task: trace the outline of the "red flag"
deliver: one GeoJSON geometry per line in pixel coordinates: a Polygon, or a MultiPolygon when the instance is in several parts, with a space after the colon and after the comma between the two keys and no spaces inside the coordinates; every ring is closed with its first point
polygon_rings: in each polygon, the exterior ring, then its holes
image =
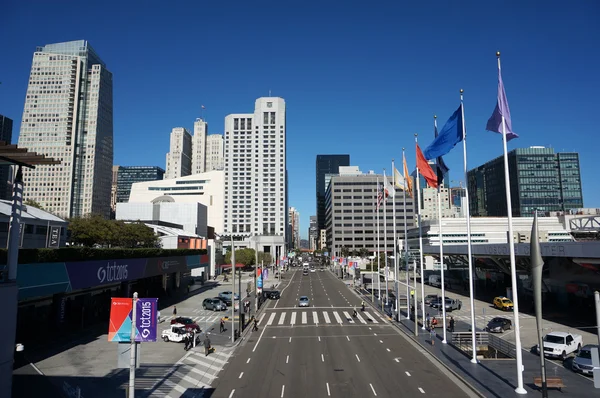
{"type": "Polygon", "coordinates": [[[416,159],[417,157],[416,164],[418,169],[421,174],[426,180],[428,185],[433,188],[437,188],[438,184],[437,178],[436,174],[428,163],[423,154],[418,144],[416,144],[416,159]]]}

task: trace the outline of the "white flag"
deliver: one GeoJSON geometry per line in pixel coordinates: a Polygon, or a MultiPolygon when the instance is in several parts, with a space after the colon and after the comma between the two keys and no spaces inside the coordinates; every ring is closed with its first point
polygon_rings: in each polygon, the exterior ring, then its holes
{"type": "Polygon", "coordinates": [[[388,196],[394,198],[395,194],[395,190],[393,186],[391,185],[386,176],[384,170],[383,174],[383,178],[384,188],[386,192],[386,196],[388,196]]]}

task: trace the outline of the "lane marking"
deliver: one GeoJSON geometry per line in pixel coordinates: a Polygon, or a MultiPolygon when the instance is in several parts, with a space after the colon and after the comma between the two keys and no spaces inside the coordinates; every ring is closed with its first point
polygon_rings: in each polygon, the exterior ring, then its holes
{"type": "Polygon", "coordinates": [[[324,356],[325,355],[321,354],[322,362],[324,362],[324,356]]]}
{"type": "Polygon", "coordinates": [[[325,323],[330,324],[328,323],[332,323],[331,322],[330,318],[327,312],[323,312],[323,316],[325,320],[325,323]]]}
{"type": "Polygon", "coordinates": [[[367,324],[366,319],[365,321],[359,313],[357,313],[357,318],[362,322],[360,323],[367,324]]]}
{"type": "Polygon", "coordinates": [[[381,340],[378,341],[381,343],[383,343],[383,341],[381,340]]]}
{"type": "Polygon", "coordinates": [[[318,336],[318,340],[320,343],[321,339],[320,336],[318,336]]]}
{"type": "Polygon", "coordinates": [[[389,352],[391,352],[389,348],[387,348],[385,349],[389,352]]]}
{"type": "Polygon", "coordinates": [[[292,339],[292,337],[289,338],[289,343],[291,343],[292,339]]]}
{"type": "Polygon", "coordinates": [[[393,359],[398,363],[399,363],[399,359],[397,358],[393,359]]]}
{"type": "Polygon", "coordinates": [[[261,313],[260,319],[259,317],[258,323],[261,323],[264,318],[266,314],[267,313],[263,313],[262,315],[261,313]]]}
{"type": "Polygon", "coordinates": [[[330,393],[330,391],[329,384],[327,383],[326,382],[327,392],[328,396],[332,395],[330,393]]]}
{"type": "Polygon", "coordinates": [[[276,313],[272,313],[269,318],[267,322],[267,326],[271,326],[273,322],[276,315],[276,313]]]}
{"type": "Polygon", "coordinates": [[[409,377],[412,375],[407,371],[405,372],[408,377],[409,377]]]}
{"type": "Polygon", "coordinates": [[[346,336],[347,340],[350,341],[349,336],[346,336]]]}
{"type": "Polygon", "coordinates": [[[370,386],[375,397],[376,395],[377,397],[377,394],[372,384],[370,382],[369,384],[370,386]]]}
{"type": "Polygon", "coordinates": [[[420,387],[418,388],[421,393],[424,394],[425,394],[425,391],[420,387]]]}
{"type": "Polygon", "coordinates": [[[359,363],[360,361],[361,363],[359,356],[356,354],[355,355],[357,359],[359,363]]]}
{"type": "Polygon", "coordinates": [[[259,337],[252,351],[253,352],[255,352],[256,349],[261,340],[264,333],[267,327],[263,327],[263,329],[260,336],[259,337]]]}
{"type": "Polygon", "coordinates": [[[285,385],[282,385],[281,396],[281,398],[282,398],[284,397],[285,385]]]}
{"type": "Polygon", "coordinates": [[[248,358],[246,363],[249,363],[251,359],[252,358],[248,358]]]}
{"type": "Polygon", "coordinates": [[[374,336],[377,336],[376,332],[375,334],[374,332],[374,336]]]}
{"type": "Polygon", "coordinates": [[[292,312],[291,317],[290,325],[291,323],[291,325],[295,325],[296,321],[296,312],[292,312]]]}
{"type": "Polygon", "coordinates": [[[240,380],[243,376],[244,372],[241,372],[239,376],[239,378],[240,380]]]}
{"type": "Polygon", "coordinates": [[[230,398],[232,398],[234,394],[235,390],[236,389],[233,389],[230,394],[229,397],[230,398]]]}
{"type": "Polygon", "coordinates": [[[318,317],[318,313],[315,311],[313,311],[313,319],[314,323],[318,325],[319,323],[318,317]]]}
{"type": "Polygon", "coordinates": [[[283,325],[285,319],[286,313],[287,312],[282,312],[279,319],[278,324],[279,325],[283,325]]]}
{"type": "Polygon", "coordinates": [[[287,355],[286,358],[286,365],[289,361],[289,355],[287,355]]]}
{"type": "Polygon", "coordinates": [[[340,324],[344,323],[343,322],[341,318],[338,313],[334,311],[333,314],[336,319],[336,321],[340,324]]]}
{"type": "Polygon", "coordinates": [[[302,316],[301,318],[302,324],[306,324],[307,322],[307,312],[302,312],[302,316]]]}
{"type": "Polygon", "coordinates": [[[375,323],[379,323],[370,313],[366,312],[366,315],[373,323],[377,324],[375,323]]]}
{"type": "Polygon", "coordinates": [[[344,311],[343,312],[343,313],[346,318],[349,322],[350,323],[355,323],[352,319],[352,318],[348,312],[344,311]]]}

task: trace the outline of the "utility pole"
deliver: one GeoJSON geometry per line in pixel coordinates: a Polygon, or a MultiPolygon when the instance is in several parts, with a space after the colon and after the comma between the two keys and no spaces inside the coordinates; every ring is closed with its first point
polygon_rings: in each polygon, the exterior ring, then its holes
{"type": "Polygon", "coordinates": [[[232,330],[231,339],[232,343],[235,342],[235,321],[234,323],[235,317],[235,263],[236,263],[235,259],[235,255],[234,238],[232,232],[231,237],[231,241],[232,253],[231,257],[232,273],[232,310],[231,314],[232,318],[231,320],[232,330]]]}
{"type": "Polygon", "coordinates": [[[130,338],[131,342],[130,349],[130,363],[129,386],[129,393],[128,398],[134,398],[135,394],[135,380],[136,358],[136,344],[135,340],[136,332],[136,310],[138,297],[138,293],[134,291],[132,302],[132,314],[131,331],[130,338]]]}
{"type": "Polygon", "coordinates": [[[256,314],[258,310],[258,300],[257,285],[257,281],[258,261],[258,236],[255,245],[256,249],[255,253],[256,257],[254,275],[254,313],[256,314]]]}

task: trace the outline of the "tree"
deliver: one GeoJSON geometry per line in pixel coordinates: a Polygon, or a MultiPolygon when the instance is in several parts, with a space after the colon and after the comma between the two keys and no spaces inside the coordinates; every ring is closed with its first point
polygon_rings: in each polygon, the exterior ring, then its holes
{"type": "Polygon", "coordinates": [[[346,257],[348,256],[350,251],[349,250],[346,246],[341,246],[340,251],[340,253],[342,257],[346,257]]]}
{"type": "Polygon", "coordinates": [[[43,206],[38,202],[30,199],[27,200],[22,203],[27,206],[33,207],[42,210],[44,210],[43,206]]]}
{"type": "Polygon", "coordinates": [[[103,247],[144,248],[148,248],[159,247],[159,239],[152,229],[141,222],[131,223],[125,223],[119,220],[107,220],[98,215],[91,215],[86,217],[69,219],[70,243],[77,245],[81,245],[91,247],[97,245],[103,247]]]}
{"type": "Polygon", "coordinates": [[[361,258],[365,258],[369,256],[370,252],[365,248],[364,247],[359,250],[359,255],[361,258]]]}
{"type": "MultiPolygon", "coordinates": [[[[241,249],[236,249],[235,254],[235,260],[236,264],[242,264],[245,266],[253,265],[255,260],[255,250],[250,248],[243,248],[241,249]]],[[[225,256],[225,264],[231,264],[231,250],[229,249],[225,256]]]]}
{"type": "Polygon", "coordinates": [[[270,253],[263,252],[259,252],[258,255],[258,264],[263,264],[268,265],[272,263],[273,261],[273,259],[270,253]]]}

